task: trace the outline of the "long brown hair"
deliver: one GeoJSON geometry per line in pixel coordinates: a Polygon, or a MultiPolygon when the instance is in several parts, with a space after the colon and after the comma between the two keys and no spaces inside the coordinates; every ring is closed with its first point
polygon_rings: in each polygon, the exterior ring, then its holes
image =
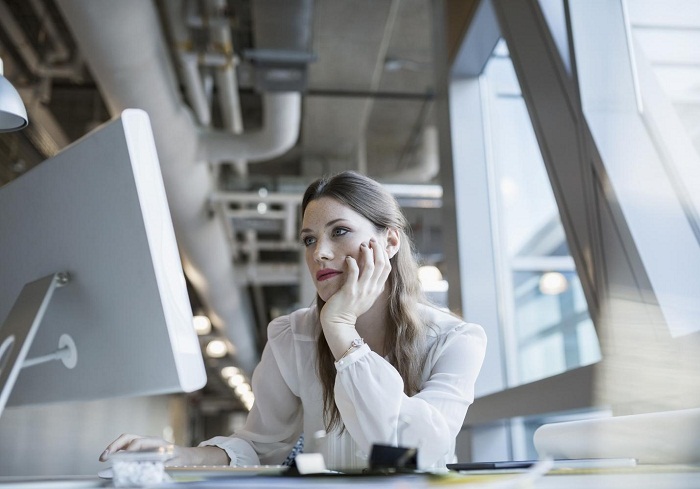
{"type": "MultiPolygon", "coordinates": [[[[380,232],[392,227],[398,231],[401,244],[398,251],[390,260],[392,268],[387,283],[389,290],[388,323],[385,338],[384,352],[389,352],[388,359],[397,370],[404,382],[404,392],[410,396],[418,392],[421,386],[421,374],[424,362],[423,351],[427,325],[423,322],[418,312],[418,304],[425,302],[418,278],[418,268],[412,243],[408,235],[408,223],[395,198],[377,182],[356,172],[346,171],[332,176],[318,179],[307,188],[302,201],[302,217],[310,201],[325,197],[330,197],[347,206],[370,221],[380,232]]],[[[328,433],[335,428],[345,429],[334,399],[334,387],[336,375],[335,360],[326,340],[320,324],[317,342],[317,373],[323,389],[324,417],[325,426],[328,433]]],[[[319,312],[326,303],[317,295],[317,305],[319,312]]]]}

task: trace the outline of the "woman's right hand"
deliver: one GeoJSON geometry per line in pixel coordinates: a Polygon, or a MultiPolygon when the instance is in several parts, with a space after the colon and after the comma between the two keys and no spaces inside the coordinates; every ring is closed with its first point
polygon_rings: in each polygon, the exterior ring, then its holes
{"type": "Polygon", "coordinates": [[[99,458],[100,461],[107,461],[111,455],[119,451],[140,451],[161,449],[165,451],[172,451],[172,458],[166,461],[166,465],[172,466],[177,465],[229,465],[229,460],[225,451],[215,446],[195,447],[186,447],[175,445],[161,438],[155,437],[147,437],[131,434],[122,434],[107,447],[102,453],[99,458]]]}

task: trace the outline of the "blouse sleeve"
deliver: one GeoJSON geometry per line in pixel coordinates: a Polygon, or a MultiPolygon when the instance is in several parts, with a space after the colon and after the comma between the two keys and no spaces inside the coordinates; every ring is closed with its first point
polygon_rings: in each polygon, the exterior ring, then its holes
{"type": "Polygon", "coordinates": [[[335,388],[335,399],[344,424],[351,436],[367,455],[374,443],[418,448],[418,463],[420,468],[426,468],[440,464],[454,454],[455,439],[462,426],[468,408],[474,399],[474,384],[484,358],[486,339],[483,329],[475,324],[462,323],[447,333],[440,336],[430,352],[428,361],[433,366],[419,393],[411,397],[404,394],[404,384],[397,370],[387,361],[364,345],[336,363],[337,373],[335,388]]]}
{"type": "MultiPolygon", "coordinates": [[[[293,335],[287,321],[287,327],[281,329],[279,324],[274,325],[276,341],[287,342],[287,348],[274,351],[270,340],[265,347],[261,359],[253,374],[252,385],[255,401],[243,428],[230,437],[219,436],[201,443],[200,446],[213,445],[227,451],[232,466],[267,464],[282,464],[297,442],[302,430],[302,410],[300,400],[291,389],[281,370],[293,364],[293,335]],[[290,358],[277,358],[275,353],[283,354],[290,358]]],[[[273,331],[273,323],[269,329],[273,331]]],[[[287,371],[287,376],[293,375],[287,371]]]]}

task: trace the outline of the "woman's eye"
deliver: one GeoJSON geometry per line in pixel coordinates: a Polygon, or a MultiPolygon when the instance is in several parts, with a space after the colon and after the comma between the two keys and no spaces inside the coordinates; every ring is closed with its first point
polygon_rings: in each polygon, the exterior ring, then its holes
{"type": "Polygon", "coordinates": [[[349,230],[345,228],[335,228],[332,233],[335,237],[344,235],[349,232],[349,230]]]}
{"type": "Polygon", "coordinates": [[[307,247],[311,245],[315,242],[315,239],[313,237],[309,236],[302,238],[302,244],[307,247]]]}

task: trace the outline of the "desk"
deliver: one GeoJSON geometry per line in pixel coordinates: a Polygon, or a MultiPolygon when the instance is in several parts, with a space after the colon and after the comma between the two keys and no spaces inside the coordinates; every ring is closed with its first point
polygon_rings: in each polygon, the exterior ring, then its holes
{"type": "MultiPolygon", "coordinates": [[[[344,476],[320,477],[239,477],[225,478],[221,477],[199,482],[174,482],[151,487],[166,489],[214,489],[225,488],[248,489],[327,489],[356,487],[364,489],[477,489],[481,487],[491,489],[592,489],[700,489],[700,466],[639,466],[632,469],[619,470],[555,471],[531,481],[524,480],[524,473],[465,475],[452,474],[446,477],[414,476],[360,477],[344,476]]],[[[91,477],[31,478],[0,478],[0,489],[80,489],[113,487],[110,482],[91,477]]]]}
{"type": "MultiPolygon", "coordinates": [[[[545,475],[532,480],[531,488],[536,489],[681,489],[700,489],[700,466],[650,466],[640,465],[635,467],[614,469],[579,469],[575,470],[565,469],[552,470],[545,475]]],[[[488,474],[468,476],[472,486],[466,485],[462,487],[476,487],[490,483],[497,482],[499,488],[509,488],[528,487],[527,482],[524,478],[526,471],[514,471],[509,474],[498,475],[492,472],[488,474]]],[[[459,487],[450,485],[445,487],[459,487]]]]}
{"type": "Polygon", "coordinates": [[[26,477],[14,476],[8,477],[0,476],[0,489],[89,489],[105,487],[105,481],[95,476],[46,476],[26,477]]]}
{"type": "Polygon", "coordinates": [[[536,489],[655,489],[696,489],[700,487],[700,473],[667,473],[641,474],[603,474],[595,475],[591,474],[579,475],[549,475],[539,479],[532,487],[536,489]]]}

